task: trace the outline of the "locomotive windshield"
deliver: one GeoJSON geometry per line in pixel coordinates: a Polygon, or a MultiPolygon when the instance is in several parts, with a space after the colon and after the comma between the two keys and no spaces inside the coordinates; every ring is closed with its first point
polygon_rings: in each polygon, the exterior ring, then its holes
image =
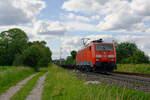
{"type": "Polygon", "coordinates": [[[96,52],[97,51],[113,51],[113,45],[111,44],[98,44],[100,45],[95,45],[96,52]]]}

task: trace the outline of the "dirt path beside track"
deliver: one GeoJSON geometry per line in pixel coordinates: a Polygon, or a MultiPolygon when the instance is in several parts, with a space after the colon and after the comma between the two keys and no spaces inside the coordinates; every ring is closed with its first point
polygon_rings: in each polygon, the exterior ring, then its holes
{"type": "Polygon", "coordinates": [[[42,92],[43,86],[46,76],[48,72],[46,73],[38,79],[37,83],[33,90],[31,92],[27,97],[26,100],[41,100],[42,98],[42,92]]]}
{"type": "Polygon", "coordinates": [[[28,80],[32,79],[36,74],[34,74],[30,76],[18,83],[14,86],[13,86],[6,91],[6,92],[1,95],[0,96],[0,100],[10,100],[11,97],[19,90],[26,84],[28,80]]]}

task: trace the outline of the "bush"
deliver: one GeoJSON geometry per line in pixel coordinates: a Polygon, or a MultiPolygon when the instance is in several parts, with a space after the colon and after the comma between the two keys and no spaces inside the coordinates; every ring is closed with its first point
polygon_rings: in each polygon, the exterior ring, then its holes
{"type": "Polygon", "coordinates": [[[41,53],[39,47],[36,45],[34,45],[28,48],[28,49],[24,51],[23,55],[24,57],[24,61],[23,62],[25,65],[33,67],[37,72],[38,70],[38,61],[39,61],[41,57],[41,53]]]}
{"type": "Polygon", "coordinates": [[[146,56],[144,52],[140,50],[136,50],[133,55],[133,59],[134,57],[133,61],[134,59],[133,63],[138,64],[145,63],[149,63],[149,57],[147,55],[146,56]]]}
{"type": "Polygon", "coordinates": [[[72,56],[68,56],[66,61],[65,64],[68,65],[75,65],[75,58],[74,60],[72,56]]]}
{"type": "MultiPolygon", "coordinates": [[[[61,63],[63,65],[73,65],[71,66],[76,65],[76,53],[77,53],[74,49],[72,52],[71,50],[71,54],[70,52],[71,56],[67,56],[67,58],[65,62],[61,63]]],[[[59,64],[58,63],[58,65],[59,65],[59,64]]]]}
{"type": "Polygon", "coordinates": [[[49,62],[50,64],[51,58],[51,53],[49,48],[44,46],[39,45],[35,44],[37,45],[33,45],[29,47],[29,48],[25,50],[23,54],[24,60],[23,62],[25,65],[33,67],[36,71],[38,71],[38,67],[48,66],[49,62]]]}
{"type": "Polygon", "coordinates": [[[38,67],[39,66],[45,67],[48,66],[49,62],[50,64],[51,58],[51,53],[49,48],[47,47],[42,46],[40,49],[41,53],[41,58],[38,63],[38,67]]]}

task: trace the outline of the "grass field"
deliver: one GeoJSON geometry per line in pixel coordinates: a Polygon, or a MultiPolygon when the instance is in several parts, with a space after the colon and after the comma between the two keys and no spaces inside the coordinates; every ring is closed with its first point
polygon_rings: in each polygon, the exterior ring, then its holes
{"type": "Polygon", "coordinates": [[[139,73],[146,74],[150,74],[150,64],[118,64],[117,66],[117,70],[115,71],[124,72],[128,72],[139,73]]]}
{"type": "Polygon", "coordinates": [[[5,66],[0,66],[0,94],[1,94],[6,91],[6,90],[20,81],[24,79],[30,75],[34,73],[35,73],[33,69],[26,67],[19,67],[5,66]]]}
{"type": "Polygon", "coordinates": [[[50,68],[50,73],[48,73],[44,87],[42,100],[149,100],[150,96],[149,94],[146,94],[142,92],[139,92],[127,89],[124,88],[124,89],[117,87],[108,86],[101,83],[97,85],[89,84],[85,84],[85,81],[77,79],[74,75],[74,74],[63,69],[55,66],[50,68]]]}

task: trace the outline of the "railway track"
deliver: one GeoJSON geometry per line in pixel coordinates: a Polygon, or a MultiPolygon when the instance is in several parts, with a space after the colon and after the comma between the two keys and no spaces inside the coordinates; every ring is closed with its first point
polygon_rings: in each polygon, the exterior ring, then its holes
{"type": "Polygon", "coordinates": [[[150,74],[143,74],[137,73],[125,72],[114,72],[114,73],[118,74],[116,73],[121,74],[132,75],[137,76],[150,78],[150,74]]]}
{"type": "MultiPolygon", "coordinates": [[[[144,92],[149,93],[150,93],[150,75],[144,74],[135,73],[121,72],[114,72],[108,73],[92,72],[87,72],[79,71],[75,71],[77,77],[81,79],[83,79],[87,81],[99,81],[105,84],[106,84],[110,85],[115,86],[113,85],[125,88],[127,88],[135,90],[144,92]]],[[[73,71],[71,70],[74,70],[73,66],[71,69],[69,66],[69,69],[65,68],[65,69],[73,71]]]]}
{"type": "MultiPolygon", "coordinates": [[[[99,81],[105,84],[108,84],[114,86],[114,85],[117,86],[125,88],[127,88],[135,90],[144,92],[149,93],[150,93],[150,78],[146,77],[143,77],[134,75],[130,75],[121,73],[122,74],[118,73],[114,73],[116,72],[104,74],[102,73],[85,72],[79,72],[81,75],[82,73],[86,76],[83,78],[82,76],[82,79],[85,79],[87,81],[99,81]]],[[[78,78],[80,78],[80,75],[77,75],[78,78]]]]}
{"type": "Polygon", "coordinates": [[[126,74],[121,74],[123,73],[119,74],[121,73],[117,73],[113,72],[115,73],[110,73],[109,77],[118,79],[122,81],[133,82],[140,84],[149,85],[150,85],[150,78],[141,76],[132,75],[126,74]]]}

